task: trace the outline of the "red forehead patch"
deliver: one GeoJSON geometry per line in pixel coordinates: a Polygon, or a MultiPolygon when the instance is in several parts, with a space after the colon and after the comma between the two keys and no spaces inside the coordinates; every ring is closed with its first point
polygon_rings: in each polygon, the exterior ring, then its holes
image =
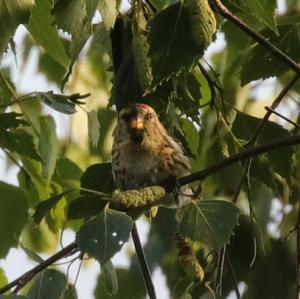
{"type": "Polygon", "coordinates": [[[146,109],[150,107],[149,105],[142,103],[136,103],[135,106],[141,109],[146,109]]]}

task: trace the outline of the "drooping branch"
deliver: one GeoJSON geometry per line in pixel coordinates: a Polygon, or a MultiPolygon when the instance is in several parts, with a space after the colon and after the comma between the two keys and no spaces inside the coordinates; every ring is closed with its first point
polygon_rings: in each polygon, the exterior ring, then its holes
{"type": "Polygon", "coordinates": [[[292,70],[298,74],[300,74],[300,66],[293,60],[282,51],[270,42],[262,35],[251,28],[239,18],[233,14],[224,6],[220,0],[209,0],[212,9],[233,23],[245,32],[256,41],[265,48],[271,53],[289,66],[292,70]]]}

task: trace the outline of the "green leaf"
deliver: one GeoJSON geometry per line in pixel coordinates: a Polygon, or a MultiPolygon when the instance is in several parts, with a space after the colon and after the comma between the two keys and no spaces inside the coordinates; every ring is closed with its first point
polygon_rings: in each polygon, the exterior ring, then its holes
{"type": "Polygon", "coordinates": [[[211,41],[216,27],[216,23],[214,15],[210,8],[207,0],[198,1],[196,0],[187,0],[181,3],[181,1],[169,6],[165,9],[156,14],[150,22],[149,43],[150,44],[149,55],[151,57],[154,80],[154,84],[160,83],[164,80],[168,79],[173,75],[179,74],[183,70],[189,70],[198,59],[203,55],[204,51],[211,41]]]}
{"type": "MultiPolygon", "coordinates": [[[[273,150],[265,155],[270,163],[272,169],[283,177],[289,182],[291,177],[292,169],[292,157],[296,149],[292,146],[288,146],[283,148],[279,150],[273,150]]],[[[241,112],[238,112],[236,116],[235,120],[232,126],[232,130],[236,137],[247,141],[252,138],[253,134],[260,124],[262,119],[251,116],[241,112]]],[[[267,121],[264,127],[261,131],[258,138],[257,142],[258,144],[267,143],[278,138],[290,136],[289,131],[285,129],[281,126],[274,122],[267,121]]]]}
{"type": "Polygon", "coordinates": [[[36,253],[30,249],[21,244],[20,243],[20,247],[26,254],[26,255],[34,261],[38,263],[40,263],[44,261],[45,260],[36,253]]]}
{"type": "Polygon", "coordinates": [[[139,271],[135,271],[131,269],[127,269],[117,268],[116,270],[116,274],[118,278],[119,289],[118,293],[112,296],[106,293],[104,279],[105,279],[103,271],[99,276],[96,288],[94,292],[95,299],[123,299],[127,298],[142,299],[146,298],[145,288],[144,283],[140,274],[139,271]]]}
{"type": "Polygon", "coordinates": [[[77,292],[75,286],[69,283],[68,284],[61,298],[59,299],[78,299],[77,292]]]}
{"type": "Polygon", "coordinates": [[[18,239],[28,219],[27,203],[27,199],[23,191],[16,187],[5,183],[0,181],[0,233],[1,237],[0,248],[0,258],[5,257],[11,247],[14,247],[18,245],[18,239]]]}
{"type": "Polygon", "coordinates": [[[50,91],[48,92],[37,92],[36,94],[38,99],[45,103],[46,104],[53,109],[60,112],[67,114],[72,114],[76,112],[75,106],[74,102],[69,100],[69,97],[61,94],[57,94],[50,91]]]}
{"type": "Polygon", "coordinates": [[[237,224],[239,209],[231,203],[220,200],[202,200],[198,202],[190,204],[184,209],[182,218],[179,227],[181,233],[195,241],[199,241],[214,249],[219,250],[228,242],[232,234],[232,230],[237,224]]]}
{"type": "Polygon", "coordinates": [[[2,147],[10,151],[15,152],[23,156],[25,156],[29,157],[38,161],[41,161],[41,159],[37,152],[32,136],[26,132],[22,130],[18,130],[13,132],[2,130],[0,127],[0,147],[2,147]]]}
{"type": "Polygon", "coordinates": [[[91,111],[87,113],[88,119],[88,132],[89,138],[93,146],[96,147],[99,141],[100,135],[100,124],[98,118],[97,112],[94,110],[91,111]]]}
{"type": "Polygon", "coordinates": [[[82,226],[76,236],[76,240],[81,251],[96,259],[103,265],[118,252],[120,251],[124,243],[128,241],[132,226],[132,219],[124,213],[119,212],[107,209],[105,209],[101,215],[86,223],[82,226]]]}
{"type": "Polygon", "coordinates": [[[173,74],[177,74],[185,68],[190,68],[199,56],[199,52],[192,40],[190,33],[190,24],[189,15],[185,7],[180,1],[177,4],[171,5],[157,14],[150,23],[149,41],[150,47],[149,52],[152,62],[154,80],[156,84],[168,78],[173,74]]]}
{"type": "MultiPolygon", "coordinates": [[[[9,104],[11,101],[13,94],[11,94],[15,91],[15,87],[14,85],[11,81],[9,77],[2,72],[0,70],[0,105],[9,105],[9,104]]],[[[4,109],[0,107],[0,111],[2,111],[4,109]]],[[[0,18],[0,22],[1,24],[1,20],[0,18]]],[[[1,48],[1,44],[0,46],[1,48]]],[[[1,57],[1,53],[0,55],[1,57]]]]}
{"type": "Polygon", "coordinates": [[[0,286],[3,286],[7,284],[8,282],[7,278],[3,269],[1,267],[0,269],[0,286]]]}
{"type": "MultiPolygon", "coordinates": [[[[273,76],[278,77],[290,69],[290,67],[272,54],[272,52],[267,50],[258,43],[256,43],[252,48],[248,55],[246,60],[242,66],[241,77],[241,83],[244,85],[254,80],[263,79],[273,76]]],[[[300,60],[299,51],[300,37],[299,33],[300,27],[300,22],[280,25],[278,26],[279,36],[269,29],[266,29],[260,32],[266,39],[284,52],[285,54],[298,63],[300,60]]]]}
{"type": "Polygon", "coordinates": [[[0,34],[1,38],[0,41],[0,57],[1,57],[6,48],[8,43],[12,37],[19,24],[23,24],[27,22],[30,16],[30,12],[34,4],[34,0],[20,0],[16,1],[6,0],[1,0],[0,5],[0,34]]]}
{"type": "Polygon", "coordinates": [[[31,17],[27,26],[27,28],[34,39],[39,45],[43,47],[46,52],[56,61],[61,64],[66,69],[69,63],[69,59],[67,55],[64,47],[59,37],[57,29],[53,24],[55,19],[51,13],[51,3],[47,0],[36,0],[35,5],[32,11],[31,17]]]}
{"type": "Polygon", "coordinates": [[[39,299],[43,298],[52,299],[60,299],[64,292],[67,285],[67,280],[66,276],[62,273],[56,270],[52,269],[47,269],[40,273],[35,279],[32,285],[27,294],[28,299],[39,299]]]}
{"type": "Polygon", "coordinates": [[[17,128],[20,125],[29,125],[27,124],[29,123],[22,119],[18,119],[23,115],[18,113],[12,112],[8,112],[10,113],[0,113],[0,128],[7,129],[13,128],[17,128]]]}
{"type": "Polygon", "coordinates": [[[67,194],[73,190],[68,190],[66,191],[55,195],[48,199],[44,200],[38,204],[35,208],[35,211],[33,215],[33,220],[36,224],[40,224],[41,220],[47,215],[52,208],[54,208],[57,203],[67,194]]]}
{"type": "Polygon", "coordinates": [[[100,2],[98,8],[102,17],[104,24],[107,29],[113,28],[117,17],[119,12],[119,10],[120,0],[100,0],[100,2]]]}
{"type": "MultiPolygon", "coordinates": [[[[113,191],[115,187],[112,172],[112,168],[111,163],[102,163],[100,164],[95,164],[87,168],[87,169],[83,174],[81,178],[81,187],[88,189],[93,190],[99,191],[105,193],[109,193],[113,191]]],[[[83,192],[83,193],[87,194],[91,194],[84,191],[83,192]]]]}
{"type": "Polygon", "coordinates": [[[68,219],[71,220],[82,218],[84,218],[94,216],[100,213],[105,207],[107,203],[107,201],[103,200],[100,196],[96,195],[85,195],[76,199],[70,203],[68,210],[68,219]]]}
{"type": "Polygon", "coordinates": [[[46,180],[50,180],[54,172],[59,152],[59,147],[58,140],[56,134],[56,125],[54,119],[50,116],[41,116],[40,119],[40,126],[42,134],[40,135],[39,140],[38,149],[42,160],[43,172],[43,176],[46,180]]]}
{"type": "Polygon", "coordinates": [[[269,27],[275,34],[279,34],[278,31],[275,16],[275,11],[277,7],[277,5],[276,0],[245,0],[240,3],[246,8],[247,12],[248,13],[252,14],[257,18],[259,22],[269,27]]]}
{"type": "Polygon", "coordinates": [[[119,289],[117,273],[110,259],[103,267],[102,270],[103,277],[104,283],[104,288],[107,294],[111,296],[115,295],[117,294],[119,289]]]}

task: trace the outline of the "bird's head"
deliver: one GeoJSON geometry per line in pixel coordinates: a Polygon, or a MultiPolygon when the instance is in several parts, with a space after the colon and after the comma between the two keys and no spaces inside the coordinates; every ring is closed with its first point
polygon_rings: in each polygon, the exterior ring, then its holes
{"type": "Polygon", "coordinates": [[[139,103],[135,103],[128,106],[128,107],[124,108],[120,111],[119,118],[119,124],[129,135],[131,139],[134,143],[142,143],[145,134],[149,135],[151,132],[155,132],[158,125],[160,125],[157,115],[153,108],[146,104],[139,103]]]}

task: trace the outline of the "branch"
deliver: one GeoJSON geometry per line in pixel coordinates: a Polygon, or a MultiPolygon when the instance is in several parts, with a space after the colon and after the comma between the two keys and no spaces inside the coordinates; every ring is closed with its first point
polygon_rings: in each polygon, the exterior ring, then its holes
{"type": "Polygon", "coordinates": [[[198,180],[203,180],[209,176],[229,166],[234,164],[267,152],[273,150],[280,149],[280,148],[297,144],[300,144],[300,135],[294,135],[296,136],[291,136],[278,139],[268,143],[262,144],[244,151],[236,154],[219,162],[204,169],[203,170],[178,179],[178,186],[180,187],[198,180]]]}
{"type": "Polygon", "coordinates": [[[44,270],[51,265],[62,258],[73,254],[78,251],[78,246],[76,242],[73,242],[67,246],[39,264],[30,270],[26,272],[16,279],[8,284],[0,288],[0,294],[2,294],[9,290],[15,286],[16,286],[14,293],[16,293],[26,284],[36,275],[40,272],[44,270]]]}
{"type": "Polygon", "coordinates": [[[297,289],[296,298],[300,299],[300,206],[299,204],[298,210],[297,227],[297,269],[297,289]]]}
{"type": "Polygon", "coordinates": [[[251,28],[245,23],[240,19],[233,14],[224,6],[220,0],[209,0],[210,4],[214,10],[227,19],[236,25],[245,32],[251,37],[268,50],[275,56],[281,60],[288,65],[294,71],[298,74],[300,74],[300,68],[297,63],[288,56],[282,51],[270,42],[262,35],[251,28]]]}
{"type": "Polygon", "coordinates": [[[152,281],[150,272],[147,263],[144,253],[139,236],[136,224],[134,221],[132,232],[131,232],[135,248],[139,263],[143,276],[143,277],[148,293],[150,299],[156,299],[156,295],[154,285],[152,281]]]}

